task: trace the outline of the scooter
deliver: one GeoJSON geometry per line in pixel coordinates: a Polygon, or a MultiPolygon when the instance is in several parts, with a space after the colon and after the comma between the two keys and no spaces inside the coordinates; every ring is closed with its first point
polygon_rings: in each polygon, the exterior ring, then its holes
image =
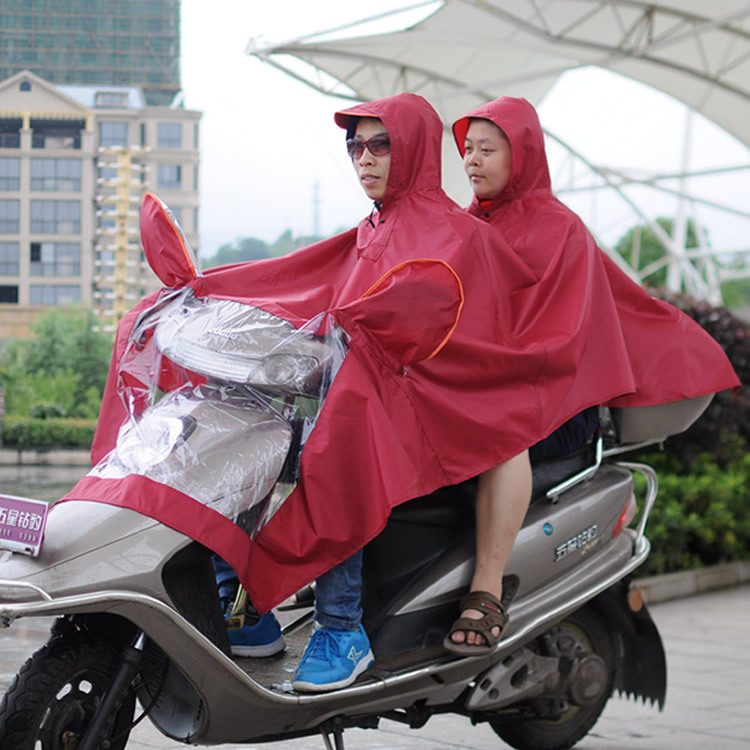
{"type": "MultiPolygon", "coordinates": [[[[23,665],[0,704],[0,748],[19,750],[123,750],[136,723],[146,716],[167,738],[195,745],[276,741],[319,734],[327,748],[343,749],[346,727],[376,728],[383,718],[420,728],[434,714],[455,713],[489,724],[501,739],[516,748],[568,748],[587,735],[615,690],[663,707],[666,691],[665,657],[659,634],[630,577],[650,553],[645,527],[657,494],[656,474],[647,465],[618,461],[617,456],[687,429],[711,401],[709,397],[651,407],[603,411],[597,438],[575,454],[534,466],[534,497],[506,570],[503,586],[512,624],[506,636],[490,654],[460,658],[441,645],[470,581],[474,556],[474,484],[467,482],[397,506],[385,530],[364,549],[363,619],[377,660],[352,686],[328,693],[296,694],[290,682],[312,627],[309,603],[301,593],[287,615],[285,653],[268,659],[232,658],[213,571],[211,551],[181,532],[132,509],[78,499],[56,504],[44,519],[35,502],[13,497],[0,502],[0,531],[15,508],[16,529],[0,541],[0,623],[6,628],[22,617],[54,617],[48,642],[23,665]],[[643,496],[637,503],[633,485],[636,473],[643,477],[643,496]]],[[[188,288],[168,291],[139,316],[121,364],[125,381],[135,383],[128,404],[148,404],[120,430],[115,448],[92,471],[92,476],[116,478],[138,475],[196,497],[204,496],[254,535],[283,503],[295,481],[299,456],[346,349],[346,334],[329,321],[299,331],[267,312],[228,299],[197,299],[188,288]],[[179,388],[164,391],[165,360],[190,375],[179,388]]]]}

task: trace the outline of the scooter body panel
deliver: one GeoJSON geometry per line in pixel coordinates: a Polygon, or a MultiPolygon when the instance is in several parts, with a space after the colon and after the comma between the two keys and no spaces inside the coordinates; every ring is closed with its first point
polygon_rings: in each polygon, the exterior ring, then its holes
{"type": "Polygon", "coordinates": [[[161,568],[178,550],[191,542],[189,538],[137,512],[97,502],[71,501],[54,505],[49,514],[44,544],[38,558],[15,555],[0,560],[0,604],[17,599],[39,599],[34,589],[15,587],[14,582],[35,586],[56,598],[120,588],[164,599],[164,589],[160,574],[161,568]]]}

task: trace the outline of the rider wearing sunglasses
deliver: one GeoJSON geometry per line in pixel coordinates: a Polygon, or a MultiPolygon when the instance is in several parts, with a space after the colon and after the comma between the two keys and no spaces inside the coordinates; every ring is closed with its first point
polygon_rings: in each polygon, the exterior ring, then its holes
{"type": "Polygon", "coordinates": [[[361,185],[368,196],[375,202],[376,206],[380,206],[385,196],[391,160],[391,148],[390,137],[383,124],[379,119],[371,118],[361,118],[354,126],[354,135],[346,140],[347,151],[351,159],[361,185]]]}
{"type": "MultiPolygon", "coordinates": [[[[483,260],[484,238],[474,235],[478,227],[464,215],[460,215],[440,187],[440,144],[442,127],[434,111],[422,98],[409,94],[403,94],[336,114],[336,123],[347,131],[346,148],[361,186],[374,205],[371,215],[358,226],[356,241],[359,268],[393,268],[410,258],[446,258],[475,293],[469,303],[472,307],[486,288],[497,288],[488,279],[502,265],[510,278],[529,280],[528,271],[504,243],[489,254],[493,259],[503,257],[508,261],[490,269],[483,260]]],[[[294,689],[301,691],[324,691],[348,686],[373,660],[369,639],[362,626],[361,589],[362,550],[317,577],[314,616],[316,626],[293,680],[294,689]]],[[[499,316],[483,306],[480,326],[499,316]]],[[[464,311],[464,320],[473,314],[464,311]]]]}
{"type": "Polygon", "coordinates": [[[369,150],[372,156],[384,156],[390,154],[390,138],[384,130],[376,135],[365,141],[360,135],[353,138],[348,138],[346,142],[347,151],[351,159],[361,159],[365,149],[369,150]]]}

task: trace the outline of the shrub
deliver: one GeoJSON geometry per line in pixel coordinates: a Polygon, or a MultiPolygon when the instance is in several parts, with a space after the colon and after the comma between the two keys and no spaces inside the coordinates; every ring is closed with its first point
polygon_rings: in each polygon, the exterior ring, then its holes
{"type": "Polygon", "coordinates": [[[680,295],[665,298],[702,326],[723,348],[743,385],[734,392],[719,392],[703,415],[688,431],[667,440],[664,452],[645,452],[636,457],[655,468],[659,477],[659,495],[648,522],[647,534],[652,544],[652,552],[639,574],[659,574],[750,558],[750,505],[748,494],[750,483],[750,389],[750,325],[726,310],[680,295]]]}
{"type": "Polygon", "coordinates": [[[750,455],[746,452],[723,467],[716,465],[713,454],[705,453],[697,460],[690,473],[670,471],[668,467],[675,465],[674,459],[658,455],[644,455],[642,460],[657,468],[659,475],[659,494],[647,525],[646,533],[652,544],[651,555],[638,573],[642,575],[667,573],[721,563],[750,559],[750,504],[748,500],[748,487],[750,483],[750,455]]]}
{"type": "Polygon", "coordinates": [[[96,423],[96,419],[47,418],[43,419],[27,417],[6,416],[3,423],[2,438],[3,446],[24,449],[65,447],[90,448],[93,438],[96,423]]]}
{"type": "Polygon", "coordinates": [[[724,391],[716,396],[704,414],[686,433],[670,438],[668,445],[669,452],[677,456],[687,470],[705,452],[711,453],[718,465],[725,466],[737,459],[738,444],[744,450],[750,442],[750,352],[750,325],[723,308],[711,306],[684,296],[675,296],[665,298],[684,312],[706,330],[723,347],[743,386],[733,392],[724,391]],[[738,436],[742,442],[738,443],[738,436]]]}

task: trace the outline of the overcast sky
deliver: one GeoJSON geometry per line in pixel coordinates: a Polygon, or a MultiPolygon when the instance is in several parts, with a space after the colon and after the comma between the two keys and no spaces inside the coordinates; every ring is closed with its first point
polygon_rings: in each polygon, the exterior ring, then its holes
{"type": "MultiPolygon", "coordinates": [[[[201,253],[208,258],[221,244],[249,235],[271,242],[288,228],[296,235],[312,233],[317,219],[322,235],[353,226],[371,208],[358,186],[344,148],[342,132],[333,124],[332,113],[347,103],[321,94],[244,52],[250,38],[261,35],[273,41],[282,41],[404,6],[404,0],[380,0],[377,5],[359,0],[287,0],[273,4],[249,0],[182,0],[182,82],[187,107],[203,111],[201,146],[201,253]]],[[[679,137],[685,126],[684,107],[665,96],[597,70],[586,70],[564,76],[540,106],[541,122],[597,163],[651,169],[658,163],[663,170],[679,171],[682,156],[679,137]]],[[[691,169],[749,162],[747,150],[698,116],[693,122],[696,147],[691,154],[691,169]]],[[[713,196],[720,188],[746,208],[750,187],[749,170],[720,187],[707,188],[713,196]]],[[[615,211],[608,220],[615,235],[633,220],[615,211]]],[[[727,240],[718,237],[728,224],[720,220],[711,235],[729,244],[738,232],[726,232],[727,240]]],[[[649,200],[658,211],[663,200],[667,212],[666,199],[655,196],[649,200]]],[[[585,214],[587,204],[579,199],[575,209],[585,214]]]]}

